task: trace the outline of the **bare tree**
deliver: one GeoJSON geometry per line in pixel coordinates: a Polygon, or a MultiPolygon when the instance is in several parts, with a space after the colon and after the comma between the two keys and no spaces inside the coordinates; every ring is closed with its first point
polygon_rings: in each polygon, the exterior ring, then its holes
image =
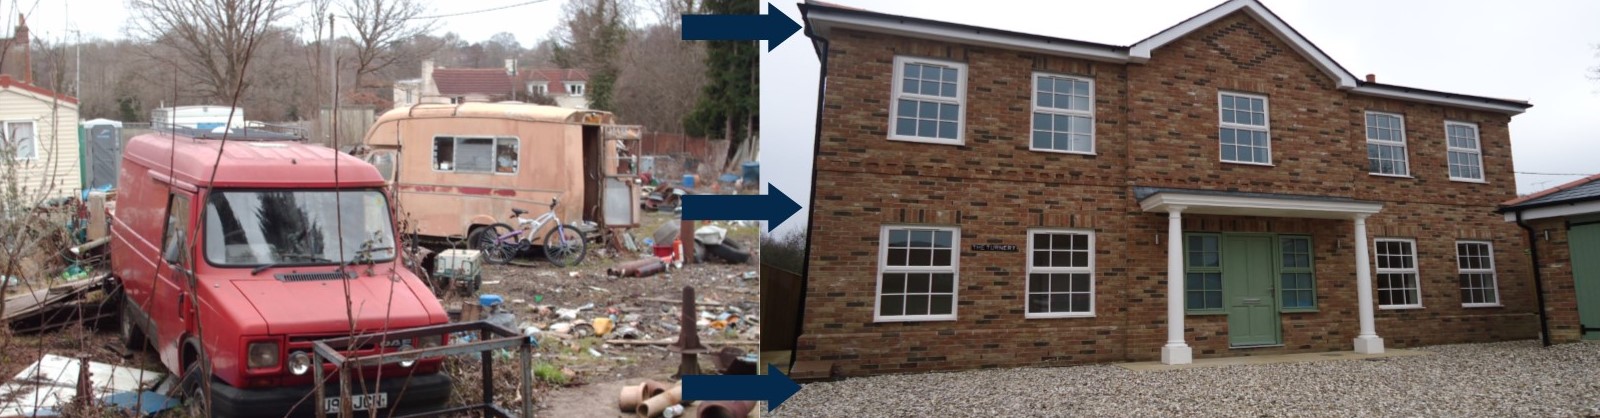
{"type": "Polygon", "coordinates": [[[681,15],[697,13],[699,9],[699,1],[695,0],[644,0],[647,4],[650,11],[655,17],[657,25],[664,25],[676,28],[681,25],[681,15]]]}
{"type": "Polygon", "coordinates": [[[234,97],[234,92],[247,90],[252,81],[245,74],[245,65],[254,49],[252,44],[270,30],[272,24],[289,11],[290,6],[279,0],[129,0],[134,14],[130,29],[135,35],[165,48],[168,58],[176,61],[175,70],[188,77],[200,95],[210,100],[224,101],[234,97]]]}
{"type": "Polygon", "coordinates": [[[424,3],[416,0],[343,0],[340,7],[354,27],[355,57],[355,85],[360,88],[368,76],[383,70],[401,59],[398,53],[406,50],[394,46],[430,31],[436,21],[424,18],[428,9],[424,3]]]}
{"type": "Polygon", "coordinates": [[[653,131],[684,132],[683,120],[694,107],[707,80],[705,68],[705,49],[703,43],[683,41],[678,28],[668,25],[654,25],[630,37],[621,54],[620,73],[617,81],[614,102],[615,113],[627,124],[640,124],[653,131]]]}

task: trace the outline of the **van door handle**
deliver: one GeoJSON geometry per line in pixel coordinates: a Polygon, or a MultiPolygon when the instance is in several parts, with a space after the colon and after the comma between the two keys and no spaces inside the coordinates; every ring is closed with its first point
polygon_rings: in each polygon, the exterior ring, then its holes
{"type": "Polygon", "coordinates": [[[186,301],[185,294],[181,292],[178,296],[177,310],[177,314],[179,321],[184,320],[185,316],[186,306],[185,307],[186,301]]]}

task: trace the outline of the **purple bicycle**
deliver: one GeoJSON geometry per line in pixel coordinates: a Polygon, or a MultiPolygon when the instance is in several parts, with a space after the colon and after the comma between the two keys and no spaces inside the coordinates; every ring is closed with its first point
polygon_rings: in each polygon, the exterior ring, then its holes
{"type": "Polygon", "coordinates": [[[587,243],[581,232],[576,228],[564,225],[554,211],[558,203],[558,199],[553,199],[548,211],[532,220],[521,217],[528,211],[512,207],[512,217],[518,224],[517,230],[505,223],[498,223],[480,228],[472,233],[469,240],[473,248],[480,250],[487,262],[497,264],[508,264],[516,255],[528,250],[533,246],[532,236],[553,221],[554,225],[545,235],[542,244],[547,259],[557,266],[566,267],[580,264],[586,255],[587,243]]]}

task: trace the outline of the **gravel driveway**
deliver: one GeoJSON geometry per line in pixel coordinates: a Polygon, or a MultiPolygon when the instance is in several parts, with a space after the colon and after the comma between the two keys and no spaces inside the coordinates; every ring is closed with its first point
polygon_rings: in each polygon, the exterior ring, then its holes
{"type": "Polygon", "coordinates": [[[1053,368],[1032,368],[868,377],[808,385],[768,417],[964,417],[1217,416],[1600,416],[1600,343],[1567,344],[1544,349],[1535,341],[1421,347],[1435,355],[1356,360],[1233,366],[1138,373],[1111,365],[1053,368]]]}

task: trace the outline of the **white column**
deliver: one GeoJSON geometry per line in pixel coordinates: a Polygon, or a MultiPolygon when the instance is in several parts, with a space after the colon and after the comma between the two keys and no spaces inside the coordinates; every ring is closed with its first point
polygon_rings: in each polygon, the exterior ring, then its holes
{"type": "Polygon", "coordinates": [[[1168,341],[1161,351],[1162,364],[1192,364],[1192,349],[1186,343],[1184,337],[1184,280],[1182,218],[1183,206],[1169,206],[1168,247],[1168,272],[1167,311],[1168,341]]]}
{"type": "Polygon", "coordinates": [[[1354,340],[1354,351],[1361,354],[1376,354],[1384,352],[1384,342],[1375,332],[1374,307],[1371,268],[1368,251],[1368,240],[1365,220],[1367,215],[1363,214],[1354,216],[1354,226],[1356,261],[1356,274],[1358,298],[1359,334],[1354,340]]]}

